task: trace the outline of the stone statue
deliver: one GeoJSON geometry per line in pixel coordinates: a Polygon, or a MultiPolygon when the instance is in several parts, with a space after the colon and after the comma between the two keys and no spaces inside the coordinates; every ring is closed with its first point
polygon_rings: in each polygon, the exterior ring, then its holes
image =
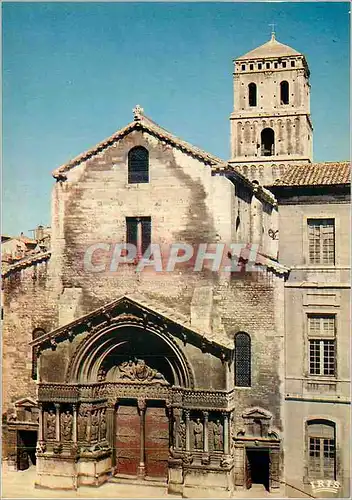
{"type": "Polygon", "coordinates": [[[86,440],[87,426],[87,414],[84,410],[80,410],[78,416],[77,422],[77,426],[78,440],[80,441],[84,441],[86,440]]]}
{"type": "Polygon", "coordinates": [[[53,410],[51,408],[47,414],[46,436],[47,441],[48,440],[55,440],[56,438],[56,416],[53,410]]]}
{"type": "Polygon", "coordinates": [[[203,449],[203,425],[198,417],[193,427],[194,439],[194,448],[197,449],[203,449]]]}
{"type": "Polygon", "coordinates": [[[93,412],[91,416],[91,441],[96,441],[98,440],[99,426],[99,421],[98,412],[97,410],[93,412]]]}
{"type": "Polygon", "coordinates": [[[67,411],[61,414],[61,432],[62,440],[65,441],[70,441],[72,438],[73,418],[69,410],[65,410],[67,411]]]}
{"type": "Polygon", "coordinates": [[[214,450],[217,451],[223,450],[223,427],[219,419],[213,425],[213,440],[214,450]]]}
{"type": "Polygon", "coordinates": [[[105,410],[104,408],[101,412],[100,417],[100,439],[102,440],[106,438],[107,428],[106,418],[105,414],[105,410]]]}

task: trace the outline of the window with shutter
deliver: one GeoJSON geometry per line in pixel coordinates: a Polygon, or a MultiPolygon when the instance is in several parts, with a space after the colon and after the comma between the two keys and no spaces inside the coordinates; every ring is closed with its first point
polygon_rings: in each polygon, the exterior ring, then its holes
{"type": "Polygon", "coordinates": [[[332,422],[324,420],[312,420],[307,423],[308,441],[308,475],[310,480],[319,479],[336,479],[336,459],[335,424],[332,422]]]}
{"type": "Polygon", "coordinates": [[[313,375],[336,376],[336,360],[335,315],[308,315],[308,330],[309,352],[309,374],[313,375]]]}
{"type": "Polygon", "coordinates": [[[335,226],[334,219],[308,219],[308,230],[309,252],[309,262],[313,264],[335,264],[335,226]]]}

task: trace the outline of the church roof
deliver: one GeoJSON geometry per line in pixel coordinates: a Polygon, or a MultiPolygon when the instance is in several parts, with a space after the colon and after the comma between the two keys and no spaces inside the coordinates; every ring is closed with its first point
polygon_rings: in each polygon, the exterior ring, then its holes
{"type": "Polygon", "coordinates": [[[157,124],[149,118],[143,114],[143,109],[137,106],[134,111],[134,121],[129,124],[95,146],[54,170],[52,174],[54,178],[60,178],[65,177],[65,173],[70,170],[75,166],[85,161],[108,148],[134,130],[145,131],[168,143],[197,158],[209,165],[221,165],[225,163],[223,160],[179,138],[157,124]]]}
{"type": "Polygon", "coordinates": [[[258,190],[254,184],[241,173],[237,170],[232,168],[227,162],[185,141],[174,135],[156,123],[144,114],[144,109],[137,105],[134,110],[134,121],[130,123],[93,147],[58,168],[52,172],[53,177],[59,180],[63,180],[67,179],[66,173],[76,166],[86,161],[110,147],[114,144],[133,131],[139,131],[146,132],[157,138],[161,141],[170,145],[198,159],[211,167],[213,173],[224,173],[231,169],[232,176],[243,184],[248,186],[252,191],[256,190],[258,199],[263,199],[274,206],[276,203],[275,197],[269,192],[265,193],[262,189],[258,190]]]}
{"type": "Polygon", "coordinates": [[[350,183],[350,162],[346,161],[344,162],[329,162],[306,164],[301,164],[290,167],[286,170],[282,177],[275,182],[273,186],[288,186],[292,187],[297,186],[312,186],[335,185],[342,185],[350,183]]]}
{"type": "Polygon", "coordinates": [[[273,33],[270,40],[262,45],[248,52],[242,56],[236,59],[237,60],[257,59],[271,57],[278,57],[297,56],[301,54],[292,48],[277,41],[273,33]]]}

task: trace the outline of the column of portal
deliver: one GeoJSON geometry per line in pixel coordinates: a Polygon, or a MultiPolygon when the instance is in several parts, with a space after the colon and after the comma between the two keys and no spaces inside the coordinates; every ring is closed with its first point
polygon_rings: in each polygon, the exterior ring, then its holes
{"type": "Polygon", "coordinates": [[[73,433],[72,437],[73,443],[77,443],[77,406],[75,403],[72,408],[73,408],[73,433]]]}
{"type": "Polygon", "coordinates": [[[56,441],[60,442],[60,404],[56,403],[54,404],[55,408],[56,422],[55,420],[56,426],[56,441]]]}
{"type": "Polygon", "coordinates": [[[140,412],[140,462],[138,468],[138,475],[144,477],[145,475],[145,415],[146,403],[144,399],[138,399],[137,404],[138,404],[138,408],[140,412]]]}
{"type": "Polygon", "coordinates": [[[203,448],[206,453],[209,451],[209,443],[208,430],[209,412],[205,411],[203,413],[204,419],[203,438],[203,448]]]}

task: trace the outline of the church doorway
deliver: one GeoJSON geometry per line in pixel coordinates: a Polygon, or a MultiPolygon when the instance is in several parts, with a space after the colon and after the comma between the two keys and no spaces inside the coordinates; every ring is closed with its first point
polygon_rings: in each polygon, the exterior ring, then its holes
{"type": "Polygon", "coordinates": [[[31,466],[36,464],[36,453],[37,435],[37,431],[18,430],[17,433],[17,470],[26,470],[31,466]]]}
{"type": "Polygon", "coordinates": [[[269,451],[268,449],[246,448],[246,482],[247,488],[251,488],[252,484],[260,484],[264,486],[267,491],[269,491],[269,476],[270,466],[269,451]]]}
{"type": "Polygon", "coordinates": [[[119,402],[116,411],[116,475],[119,477],[138,477],[141,479],[166,479],[168,472],[169,430],[169,420],[164,402],[160,401],[149,401],[143,402],[127,399],[119,402]]]}

